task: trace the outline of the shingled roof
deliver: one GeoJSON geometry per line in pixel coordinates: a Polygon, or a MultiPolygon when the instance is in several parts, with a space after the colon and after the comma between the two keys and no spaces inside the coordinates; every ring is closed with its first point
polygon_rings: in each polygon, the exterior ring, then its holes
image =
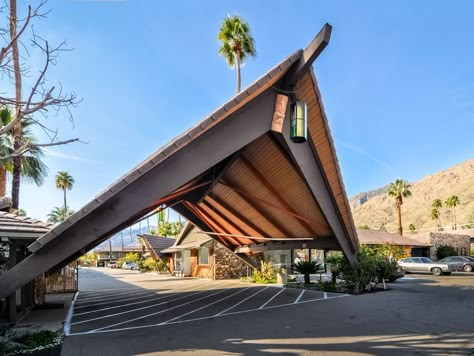
{"type": "Polygon", "coordinates": [[[176,240],[175,238],[164,237],[153,235],[143,234],[138,236],[143,239],[142,240],[149,251],[157,258],[164,259],[166,255],[162,252],[175,244],[176,240]]]}
{"type": "Polygon", "coordinates": [[[54,225],[37,220],[24,216],[19,216],[11,213],[1,212],[0,210],[0,237],[4,237],[18,239],[35,239],[43,235],[48,232],[52,229],[54,225]]]}

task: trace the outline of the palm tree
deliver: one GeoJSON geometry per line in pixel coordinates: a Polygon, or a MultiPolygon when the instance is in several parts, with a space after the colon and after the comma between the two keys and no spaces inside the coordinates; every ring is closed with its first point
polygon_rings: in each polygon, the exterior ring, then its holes
{"type": "Polygon", "coordinates": [[[449,197],[448,197],[446,201],[445,202],[446,207],[448,207],[449,208],[451,212],[452,224],[452,229],[455,230],[457,229],[456,222],[456,206],[460,204],[460,200],[458,196],[454,195],[449,197]]]}
{"type": "Polygon", "coordinates": [[[64,219],[68,218],[67,217],[66,215],[68,210],[67,206],[66,193],[67,190],[71,190],[73,186],[74,182],[74,178],[66,171],[61,171],[59,172],[58,172],[55,178],[56,188],[61,189],[63,190],[64,194],[64,201],[63,212],[65,215],[64,219]]]}
{"type": "Polygon", "coordinates": [[[68,217],[74,213],[74,211],[69,209],[65,210],[64,207],[54,207],[52,211],[46,216],[48,217],[47,222],[55,224],[60,223],[66,219],[68,217]]]}
{"type": "Polygon", "coordinates": [[[256,53],[254,40],[250,33],[249,24],[240,16],[237,14],[233,16],[228,15],[222,22],[218,35],[218,40],[221,41],[222,45],[218,52],[227,62],[232,70],[236,64],[237,70],[237,93],[239,93],[241,89],[241,65],[244,64],[248,56],[256,57],[256,53]]]}
{"type": "Polygon", "coordinates": [[[439,221],[439,210],[435,208],[432,208],[431,213],[431,219],[435,221],[435,228],[438,229],[440,228],[439,221]]]}
{"type": "Polygon", "coordinates": [[[304,284],[309,285],[310,283],[310,274],[321,273],[324,269],[321,264],[320,264],[313,260],[314,261],[299,261],[295,263],[293,267],[295,271],[304,275],[304,284]]]}
{"type": "Polygon", "coordinates": [[[399,178],[394,182],[390,184],[388,190],[388,196],[395,198],[395,204],[397,208],[398,212],[398,224],[399,226],[398,231],[401,236],[403,235],[402,219],[401,214],[401,207],[403,204],[403,198],[411,197],[411,191],[408,189],[412,186],[405,180],[399,178]]]}
{"type": "MultiPolygon", "coordinates": [[[[21,176],[29,182],[41,187],[48,172],[47,166],[42,162],[43,152],[40,148],[33,146],[33,149],[21,156],[21,176]]],[[[7,172],[13,174],[13,159],[0,160],[0,196],[6,196],[6,176],[7,172]]],[[[0,156],[8,156],[14,152],[13,143],[13,137],[11,133],[0,136],[0,156]]],[[[36,140],[30,130],[32,122],[24,119],[22,127],[22,137],[25,142],[29,141],[34,144],[36,140]]],[[[12,112],[6,107],[2,107],[0,110],[0,126],[4,126],[12,121],[12,112]]]]}
{"type": "Polygon", "coordinates": [[[437,226],[438,228],[442,226],[440,218],[440,210],[438,209],[442,208],[442,201],[439,199],[435,199],[432,203],[432,212],[431,214],[432,220],[437,220],[437,226]],[[434,216],[434,215],[436,215],[435,219],[434,216]]]}

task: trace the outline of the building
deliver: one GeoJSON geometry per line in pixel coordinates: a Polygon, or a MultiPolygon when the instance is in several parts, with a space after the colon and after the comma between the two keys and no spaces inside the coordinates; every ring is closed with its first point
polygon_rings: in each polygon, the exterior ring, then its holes
{"type": "Polygon", "coordinates": [[[310,249],[329,249],[342,251],[351,264],[355,264],[359,244],[316,76],[311,66],[329,43],[332,27],[327,23],[305,49],[295,51],[234,97],[181,135],[172,140],[119,179],[59,225],[28,246],[31,256],[0,276],[0,298],[10,294],[49,269],[65,265],[154,211],[168,207],[172,208],[250,266],[257,267],[262,252],[281,250],[310,249]]]}
{"type": "Polygon", "coordinates": [[[142,246],[136,245],[128,246],[111,246],[111,248],[107,247],[102,247],[94,250],[98,257],[97,260],[97,267],[104,267],[108,265],[111,261],[115,262],[119,259],[124,257],[127,253],[133,253],[137,254],[140,259],[144,252],[142,246]]]}
{"type": "Polygon", "coordinates": [[[400,236],[399,234],[391,233],[385,231],[368,229],[357,229],[358,238],[361,245],[379,245],[388,244],[403,247],[406,257],[429,257],[432,246],[429,242],[422,238],[421,239],[414,235],[409,237],[407,236],[400,236]]]}
{"type": "Polygon", "coordinates": [[[251,267],[245,261],[241,259],[233,252],[198,228],[188,222],[183,229],[173,245],[161,252],[171,255],[170,264],[170,269],[173,274],[200,278],[215,279],[230,279],[243,277],[251,275],[251,267]]]}
{"type": "Polygon", "coordinates": [[[172,264],[171,258],[171,254],[162,252],[166,249],[174,245],[176,241],[176,238],[165,237],[145,234],[140,234],[142,235],[138,235],[139,240],[143,247],[147,252],[142,257],[147,257],[151,256],[155,261],[162,261],[170,272],[172,271],[171,267],[173,263],[172,264]]]}

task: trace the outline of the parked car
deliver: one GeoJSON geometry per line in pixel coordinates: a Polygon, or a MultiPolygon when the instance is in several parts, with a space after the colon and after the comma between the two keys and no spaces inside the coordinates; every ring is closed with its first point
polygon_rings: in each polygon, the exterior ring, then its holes
{"type": "Polygon", "coordinates": [[[474,258],[473,258],[466,256],[450,256],[452,257],[447,257],[440,260],[439,262],[446,263],[450,265],[454,266],[454,270],[458,271],[471,272],[474,270],[474,258]]]}
{"type": "Polygon", "coordinates": [[[117,268],[117,264],[114,260],[113,262],[109,262],[108,267],[111,268],[117,268]]]}
{"type": "Polygon", "coordinates": [[[105,261],[97,261],[97,267],[105,267],[105,261]]]}
{"type": "Polygon", "coordinates": [[[128,269],[133,270],[138,268],[136,263],[134,262],[124,262],[122,265],[122,269],[128,269]]]}
{"type": "Polygon", "coordinates": [[[406,272],[411,273],[431,273],[436,276],[438,276],[442,274],[447,275],[451,274],[451,272],[455,270],[453,266],[446,263],[433,262],[430,258],[424,257],[411,257],[403,259],[398,262],[399,266],[406,272]]]}
{"type": "Polygon", "coordinates": [[[395,282],[396,280],[405,276],[405,271],[401,266],[397,264],[397,268],[396,271],[389,276],[388,279],[389,282],[395,282]]]}

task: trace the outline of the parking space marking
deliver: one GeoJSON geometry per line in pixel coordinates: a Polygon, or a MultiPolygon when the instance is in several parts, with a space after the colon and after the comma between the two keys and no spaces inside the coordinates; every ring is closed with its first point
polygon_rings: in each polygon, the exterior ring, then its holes
{"type": "MultiPolygon", "coordinates": [[[[192,286],[183,286],[185,287],[175,289],[176,292],[167,293],[159,294],[155,294],[152,299],[148,299],[141,301],[128,303],[115,306],[107,307],[84,312],[80,313],[76,313],[75,316],[77,316],[94,313],[123,307],[138,304],[140,304],[152,301],[156,301],[179,293],[178,291],[183,292],[193,291],[197,289],[192,289],[192,286]],[[155,296],[157,295],[160,297],[155,296]]],[[[140,297],[136,298],[132,298],[119,301],[120,302],[131,300],[135,300],[152,297],[153,296],[147,295],[140,297]]],[[[119,303],[116,301],[114,302],[107,302],[96,304],[92,304],[87,306],[95,306],[103,304],[112,304],[119,303]]],[[[75,309],[87,307],[85,306],[80,306],[75,309]]]]}
{"type": "MultiPolygon", "coordinates": [[[[84,320],[72,323],[70,325],[74,325],[86,323],[92,321],[108,318],[133,312],[151,308],[164,304],[165,304],[169,301],[167,301],[147,306],[133,309],[130,309],[125,311],[107,315],[84,320]]],[[[174,301],[186,298],[197,294],[203,293],[206,291],[201,291],[193,293],[174,299],[174,301]]],[[[169,295],[167,297],[171,296],[173,295],[169,295]]]]}
{"type": "Polygon", "coordinates": [[[260,293],[269,288],[268,286],[264,288],[259,290],[253,294],[246,298],[242,300],[236,304],[214,315],[215,316],[217,316],[223,314],[228,311],[241,304],[250,299],[256,295],[260,293]]]}
{"type": "Polygon", "coordinates": [[[327,292],[323,292],[323,298],[326,299],[328,298],[327,292]]]}
{"type": "MultiPolygon", "coordinates": [[[[226,291],[226,288],[215,293],[187,302],[167,309],[139,317],[131,319],[125,320],[125,321],[114,324],[96,329],[90,331],[87,333],[92,333],[106,329],[116,326],[121,325],[153,316],[187,305],[200,300],[205,299],[223,292],[226,291]]],[[[194,293],[195,294],[203,293],[208,291],[204,291],[200,292],[194,293]]],[[[182,297],[178,299],[182,299],[186,297],[182,297]]],[[[191,295],[186,296],[187,297],[191,295]]]]}
{"type": "Polygon", "coordinates": [[[210,306],[218,303],[229,298],[245,291],[253,287],[247,287],[247,288],[240,290],[230,295],[208,304],[186,313],[176,317],[168,320],[164,322],[159,323],[158,325],[164,325],[168,323],[181,318],[185,316],[193,313],[206,308],[210,306]]]}
{"type": "MultiPolygon", "coordinates": [[[[105,333],[123,331],[163,326],[167,326],[175,324],[191,322],[205,320],[214,318],[219,317],[242,314],[252,312],[257,312],[263,310],[279,308],[283,307],[294,306],[294,303],[287,303],[285,304],[270,306],[262,309],[258,308],[250,309],[249,310],[237,311],[224,314],[208,316],[191,319],[170,321],[165,324],[160,323],[120,328],[112,329],[108,329],[111,327],[126,323],[129,322],[128,321],[109,326],[94,330],[84,332],[72,333],[71,332],[70,336],[76,336],[88,334],[105,333]]],[[[300,301],[297,305],[313,302],[321,301],[346,297],[351,296],[347,294],[341,294],[343,295],[330,296],[326,299],[322,298],[300,301]]]]}
{"type": "Polygon", "coordinates": [[[262,309],[267,305],[281,293],[285,290],[285,288],[281,288],[281,290],[270,298],[268,301],[258,308],[258,309],[262,309]]]}
{"type": "MultiPolygon", "coordinates": [[[[123,297],[127,297],[131,294],[139,294],[150,293],[151,290],[137,289],[133,289],[135,290],[130,290],[126,292],[115,294],[115,296],[107,300],[110,302],[119,299],[123,297]]],[[[82,298],[78,299],[78,303],[88,303],[96,301],[101,301],[108,297],[109,296],[94,296],[96,297],[82,298]]]]}
{"type": "Polygon", "coordinates": [[[305,291],[304,288],[299,295],[293,303],[294,304],[298,304],[298,303],[302,297],[305,291]]]}

